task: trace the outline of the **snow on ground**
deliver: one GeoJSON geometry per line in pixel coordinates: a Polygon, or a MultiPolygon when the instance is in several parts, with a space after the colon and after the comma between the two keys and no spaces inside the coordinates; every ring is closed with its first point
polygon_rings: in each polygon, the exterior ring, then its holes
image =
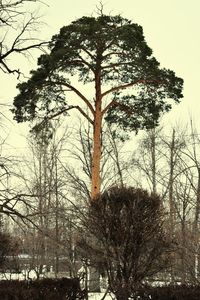
{"type": "MultiPolygon", "coordinates": [[[[103,298],[104,294],[105,293],[89,293],[89,300],[101,300],[103,298]]],[[[105,298],[105,300],[114,300],[115,299],[113,294],[112,297],[108,294],[105,298]]]]}
{"type": "Polygon", "coordinates": [[[34,270],[32,270],[29,272],[29,276],[28,276],[28,272],[26,270],[22,270],[22,272],[20,273],[11,273],[7,272],[3,273],[0,273],[0,280],[24,280],[28,279],[28,277],[32,279],[33,279],[33,280],[37,278],[36,274],[34,270]]]}

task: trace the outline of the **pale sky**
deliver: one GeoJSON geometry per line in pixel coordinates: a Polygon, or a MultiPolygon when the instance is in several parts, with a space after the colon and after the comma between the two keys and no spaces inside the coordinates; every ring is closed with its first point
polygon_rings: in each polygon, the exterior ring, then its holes
{"type": "MultiPolygon", "coordinates": [[[[181,104],[175,106],[170,113],[165,116],[164,121],[170,125],[177,123],[189,121],[190,116],[194,118],[196,126],[200,131],[200,78],[199,74],[200,64],[200,0],[109,0],[104,0],[104,14],[120,14],[125,17],[142,26],[148,44],[153,50],[154,55],[161,64],[161,66],[174,70],[176,75],[184,79],[184,97],[181,104]]],[[[96,6],[100,2],[92,0],[44,0],[49,6],[42,6],[40,12],[43,16],[41,19],[46,23],[38,34],[41,39],[50,39],[52,35],[57,33],[62,26],[67,25],[74,20],[85,15],[95,15],[96,6]]],[[[14,75],[6,75],[0,74],[1,87],[0,92],[0,102],[10,104],[17,92],[15,88],[17,81],[14,75]]],[[[4,130],[10,134],[9,143],[13,145],[17,148],[21,146],[20,142],[19,135],[27,132],[26,126],[15,124],[13,120],[12,123],[6,121],[6,126],[10,128],[4,130]]],[[[36,57],[22,62],[18,57],[13,57],[16,64],[20,64],[21,69],[25,72],[35,67],[36,57]]],[[[5,106],[2,110],[8,118],[12,118],[11,114],[7,114],[5,106]]]]}

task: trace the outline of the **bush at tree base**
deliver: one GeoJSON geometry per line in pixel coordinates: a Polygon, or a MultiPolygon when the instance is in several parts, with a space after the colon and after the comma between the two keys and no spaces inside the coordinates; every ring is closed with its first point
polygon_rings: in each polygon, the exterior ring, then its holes
{"type": "Polygon", "coordinates": [[[19,281],[15,280],[11,281],[0,281],[0,299],[3,300],[65,300],[81,300],[85,299],[85,292],[81,290],[78,278],[68,279],[70,278],[63,278],[61,279],[46,279],[38,280],[30,282],[26,281],[19,281]]]}
{"type": "Polygon", "coordinates": [[[150,278],[154,275],[165,270],[170,266],[171,262],[172,242],[164,227],[165,213],[160,197],[157,195],[138,188],[130,187],[113,186],[104,192],[92,202],[89,208],[87,217],[85,219],[84,227],[88,234],[86,238],[82,237],[79,242],[79,246],[84,256],[90,260],[90,263],[97,267],[101,264],[102,269],[107,276],[110,291],[114,294],[117,300],[128,300],[133,293],[141,286],[145,279],[150,278]]]}

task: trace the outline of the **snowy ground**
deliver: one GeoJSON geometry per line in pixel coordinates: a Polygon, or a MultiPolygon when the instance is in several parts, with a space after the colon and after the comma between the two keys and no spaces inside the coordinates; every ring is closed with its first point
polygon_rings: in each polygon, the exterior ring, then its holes
{"type": "MultiPolygon", "coordinates": [[[[103,298],[104,294],[105,293],[89,293],[89,300],[101,300],[103,298]]],[[[113,294],[112,297],[109,295],[107,295],[105,299],[106,300],[114,300],[115,299],[113,294]]]]}
{"type": "MultiPolygon", "coordinates": [[[[28,275],[26,271],[22,271],[21,273],[8,273],[10,272],[4,273],[0,273],[0,280],[24,280],[28,279],[27,277],[28,275]]],[[[33,271],[32,270],[29,274],[29,278],[34,279],[38,278],[36,277],[36,273],[33,271]]]]}

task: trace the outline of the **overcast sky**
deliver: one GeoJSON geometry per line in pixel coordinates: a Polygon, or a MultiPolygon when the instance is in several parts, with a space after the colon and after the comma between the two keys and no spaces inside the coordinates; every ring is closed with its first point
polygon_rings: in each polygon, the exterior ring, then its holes
{"type": "MultiPolygon", "coordinates": [[[[174,106],[172,112],[164,117],[165,122],[171,125],[177,123],[188,121],[190,117],[195,118],[196,126],[200,131],[200,78],[199,74],[200,64],[200,0],[109,0],[104,0],[104,14],[120,14],[125,17],[142,26],[148,44],[153,50],[154,55],[161,64],[161,66],[174,70],[176,75],[184,79],[184,97],[181,104],[174,106]]],[[[50,39],[52,35],[58,32],[61,27],[84,15],[95,15],[96,7],[99,1],[89,0],[45,0],[48,6],[42,6],[39,12],[43,15],[42,19],[47,25],[43,25],[39,34],[40,38],[50,39]]],[[[17,81],[14,75],[1,75],[0,76],[1,83],[0,98],[1,103],[11,104],[13,98],[17,92],[15,88],[17,81]]],[[[20,133],[26,134],[26,131],[22,125],[18,125],[7,122],[10,134],[9,142],[17,147],[21,147],[18,143],[20,133]]],[[[36,57],[21,64],[21,61],[16,58],[25,72],[35,67],[36,57]]],[[[11,115],[6,114],[5,106],[2,110],[10,119],[11,115]]]]}

